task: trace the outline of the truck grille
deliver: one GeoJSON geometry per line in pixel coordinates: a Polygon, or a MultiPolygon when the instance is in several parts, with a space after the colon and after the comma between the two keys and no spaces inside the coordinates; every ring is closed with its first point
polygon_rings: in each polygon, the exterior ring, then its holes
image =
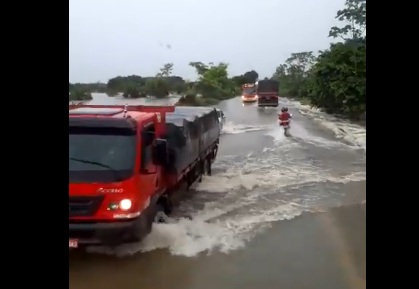
{"type": "Polygon", "coordinates": [[[69,217],[84,217],[93,216],[96,212],[101,204],[104,198],[103,194],[102,196],[85,196],[69,197],[69,217]]]}

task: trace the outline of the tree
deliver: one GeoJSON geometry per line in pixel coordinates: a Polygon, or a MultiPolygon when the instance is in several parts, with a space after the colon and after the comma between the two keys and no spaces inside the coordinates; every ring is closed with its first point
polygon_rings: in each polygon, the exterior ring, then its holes
{"type": "Polygon", "coordinates": [[[366,0],[346,0],[344,9],[338,11],[335,18],[342,22],[346,22],[346,25],[341,27],[332,27],[329,33],[329,37],[335,38],[339,37],[346,41],[347,40],[360,39],[364,37],[366,32],[366,0]]]}
{"type": "Polygon", "coordinates": [[[173,63],[166,63],[168,64],[164,64],[164,65],[160,70],[160,71],[157,75],[157,77],[167,77],[171,76],[173,69],[173,63]]]}
{"type": "Polygon", "coordinates": [[[172,75],[173,63],[166,63],[154,77],[142,77],[137,75],[125,76],[119,76],[109,79],[108,83],[104,86],[108,95],[112,96],[117,94],[117,92],[123,92],[123,96],[129,98],[145,97],[145,93],[158,97],[163,97],[168,95],[170,91],[175,91],[178,93],[183,93],[186,89],[186,84],[182,77],[172,75]]]}
{"type": "Polygon", "coordinates": [[[366,111],[366,40],[365,36],[366,28],[366,0],[346,0],[344,9],[338,11],[335,17],[345,25],[338,27],[331,27],[328,37],[341,38],[343,42],[332,44],[328,50],[320,51],[317,58],[313,52],[292,53],[290,57],[282,64],[278,66],[272,77],[280,82],[280,94],[308,99],[312,104],[325,109],[330,113],[340,113],[356,119],[361,114],[366,111]]]}
{"type": "MultiPolygon", "coordinates": [[[[198,75],[201,76],[203,74],[209,69],[207,65],[206,65],[201,62],[190,62],[189,65],[196,69],[198,75]]],[[[212,63],[208,64],[211,65],[212,65],[212,63]]]]}
{"type": "Polygon", "coordinates": [[[123,93],[123,97],[126,98],[137,98],[146,97],[146,94],[144,93],[144,89],[138,85],[134,83],[131,83],[127,86],[126,86],[123,93]]]}
{"type": "Polygon", "coordinates": [[[158,98],[162,98],[168,96],[169,94],[169,89],[167,81],[164,78],[158,77],[154,78],[151,78],[146,81],[144,88],[146,94],[149,95],[154,96],[158,98]]]}
{"type": "Polygon", "coordinates": [[[272,77],[272,79],[278,80],[280,84],[280,94],[295,97],[303,97],[306,92],[307,81],[309,76],[310,69],[315,61],[315,58],[312,51],[308,52],[292,53],[290,57],[286,59],[285,63],[278,66],[275,72],[272,77]]]}
{"type": "Polygon", "coordinates": [[[240,87],[245,84],[248,83],[249,83],[247,78],[242,75],[237,75],[239,76],[235,76],[230,79],[233,81],[233,82],[235,86],[240,87]]]}
{"type": "Polygon", "coordinates": [[[140,76],[136,75],[132,75],[130,76],[118,76],[114,78],[109,79],[107,84],[106,86],[107,90],[113,92],[113,93],[118,92],[124,92],[128,89],[134,87],[140,87],[144,86],[145,82],[145,79],[140,76]]]}
{"type": "Polygon", "coordinates": [[[249,83],[255,83],[258,79],[259,76],[257,72],[253,70],[252,70],[240,75],[238,75],[231,78],[231,80],[233,83],[233,85],[237,91],[238,93],[242,85],[249,83]]]}
{"type": "Polygon", "coordinates": [[[217,99],[220,100],[225,99],[234,95],[234,84],[232,80],[228,78],[228,64],[222,62],[216,65],[214,63],[210,63],[207,65],[200,62],[191,62],[190,65],[196,69],[198,76],[198,80],[195,84],[193,89],[196,93],[200,94],[205,98],[217,99]]]}
{"type": "Polygon", "coordinates": [[[69,101],[74,101],[87,100],[91,100],[92,98],[91,93],[83,89],[77,88],[73,88],[73,89],[70,93],[69,97],[69,101]]]}
{"type": "Polygon", "coordinates": [[[366,27],[366,0],[346,0],[344,9],[338,11],[336,18],[342,22],[348,23],[342,27],[332,27],[330,31],[329,36],[334,38],[339,37],[345,41],[343,42],[331,45],[330,49],[321,52],[312,70],[312,75],[308,91],[308,95],[312,103],[318,106],[325,108],[327,112],[334,113],[342,113],[355,118],[366,111],[366,41],[365,37],[366,27]]]}
{"type": "Polygon", "coordinates": [[[353,47],[344,43],[333,44],[330,49],[321,53],[317,62],[312,71],[313,75],[311,82],[309,97],[314,105],[325,108],[327,112],[334,113],[342,113],[355,118],[366,110],[366,46],[359,46],[355,51],[355,56],[353,47]]]}
{"type": "Polygon", "coordinates": [[[258,79],[259,76],[257,72],[253,70],[252,70],[250,71],[249,71],[243,74],[243,76],[246,80],[246,83],[255,83],[258,79]]]}
{"type": "Polygon", "coordinates": [[[288,65],[289,72],[295,77],[300,80],[308,76],[308,73],[315,60],[315,58],[312,51],[308,51],[310,52],[306,52],[292,53],[290,57],[286,60],[286,64],[288,65]]]}

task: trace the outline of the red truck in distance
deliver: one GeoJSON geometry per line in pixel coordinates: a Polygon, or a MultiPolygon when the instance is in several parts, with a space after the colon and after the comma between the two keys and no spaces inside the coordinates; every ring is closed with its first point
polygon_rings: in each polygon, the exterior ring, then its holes
{"type": "Polygon", "coordinates": [[[274,80],[264,79],[266,80],[260,80],[257,85],[258,107],[278,107],[279,105],[279,97],[278,93],[279,87],[279,82],[274,80]]]}
{"type": "Polygon", "coordinates": [[[252,83],[249,83],[242,85],[242,93],[241,98],[243,103],[253,103],[257,101],[257,88],[256,84],[252,83]]]}
{"type": "Polygon", "coordinates": [[[113,106],[76,104],[69,106],[69,248],[75,248],[86,245],[101,244],[115,246],[122,243],[139,241],[150,232],[157,213],[160,209],[169,214],[173,206],[172,198],[183,183],[189,187],[193,182],[201,179],[203,174],[211,174],[211,166],[217,155],[220,134],[218,112],[213,108],[181,107],[167,106],[113,106]]]}

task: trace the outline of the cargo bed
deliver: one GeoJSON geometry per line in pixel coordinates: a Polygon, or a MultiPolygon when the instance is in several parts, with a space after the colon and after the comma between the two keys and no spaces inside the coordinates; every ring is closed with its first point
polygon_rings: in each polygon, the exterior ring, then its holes
{"type": "Polygon", "coordinates": [[[170,171],[179,175],[193,163],[200,158],[204,158],[215,143],[218,143],[220,134],[218,113],[215,108],[195,107],[176,107],[175,112],[166,114],[166,134],[165,138],[168,142],[169,158],[171,166],[170,171]]]}
{"type": "Polygon", "coordinates": [[[266,79],[267,80],[262,80],[258,82],[258,106],[260,107],[264,107],[268,106],[277,107],[279,104],[278,89],[279,91],[279,82],[274,80],[270,80],[266,79]]]}

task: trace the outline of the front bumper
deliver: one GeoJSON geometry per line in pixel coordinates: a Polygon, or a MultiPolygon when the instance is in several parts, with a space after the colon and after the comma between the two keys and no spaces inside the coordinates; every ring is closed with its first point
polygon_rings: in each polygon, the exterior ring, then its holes
{"type": "Polygon", "coordinates": [[[252,102],[256,102],[257,100],[257,98],[256,97],[252,98],[248,98],[242,97],[242,102],[246,102],[244,103],[249,102],[249,103],[252,102]]]}
{"type": "Polygon", "coordinates": [[[277,107],[279,106],[279,102],[278,100],[274,100],[270,101],[268,100],[260,101],[259,99],[258,104],[259,107],[268,106],[277,107]]]}
{"type": "Polygon", "coordinates": [[[88,245],[117,245],[126,242],[132,241],[138,229],[138,218],[134,219],[115,222],[84,223],[75,223],[70,220],[69,227],[69,239],[76,240],[79,246],[88,245]]]}

